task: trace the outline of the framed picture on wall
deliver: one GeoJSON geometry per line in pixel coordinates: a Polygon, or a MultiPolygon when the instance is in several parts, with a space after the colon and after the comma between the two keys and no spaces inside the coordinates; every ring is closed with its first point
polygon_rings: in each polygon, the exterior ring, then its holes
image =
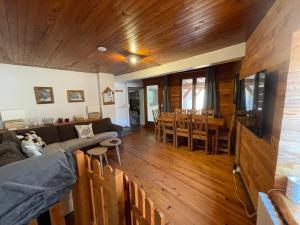
{"type": "Polygon", "coordinates": [[[54,103],[53,87],[34,87],[35,96],[37,104],[49,104],[54,103]]]}
{"type": "Polygon", "coordinates": [[[83,90],[67,90],[67,94],[68,102],[83,102],[85,101],[84,92],[83,90]]]}
{"type": "Polygon", "coordinates": [[[102,92],[103,104],[106,105],[110,105],[115,104],[114,92],[108,87],[102,92]]]}

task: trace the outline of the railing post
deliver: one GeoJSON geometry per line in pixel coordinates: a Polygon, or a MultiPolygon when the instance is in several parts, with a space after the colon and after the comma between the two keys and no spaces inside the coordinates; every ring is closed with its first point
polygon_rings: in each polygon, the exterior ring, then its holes
{"type": "Polygon", "coordinates": [[[51,208],[49,210],[50,215],[51,225],[66,225],[65,219],[63,213],[64,213],[63,211],[62,202],[60,201],[51,208]]]}
{"type": "Polygon", "coordinates": [[[31,221],[29,225],[38,225],[37,219],[35,219],[31,221]]]}
{"type": "Polygon", "coordinates": [[[78,178],[77,182],[74,186],[72,192],[74,204],[74,210],[75,224],[78,225],[91,225],[92,223],[92,216],[91,199],[89,177],[86,170],[88,168],[86,164],[85,156],[83,152],[79,150],[78,149],[75,153],[75,157],[77,166],[77,172],[78,178]]]}
{"type": "Polygon", "coordinates": [[[125,211],[126,225],[132,225],[131,220],[131,213],[130,196],[130,192],[129,179],[127,175],[126,177],[125,173],[123,179],[124,185],[124,189],[125,205],[125,211]]]}
{"type": "Polygon", "coordinates": [[[112,172],[109,167],[105,167],[104,176],[105,181],[107,181],[106,192],[106,193],[108,197],[108,213],[109,225],[125,225],[125,210],[124,191],[124,186],[123,175],[124,177],[123,171],[122,171],[118,169],[114,169],[112,172]]]}

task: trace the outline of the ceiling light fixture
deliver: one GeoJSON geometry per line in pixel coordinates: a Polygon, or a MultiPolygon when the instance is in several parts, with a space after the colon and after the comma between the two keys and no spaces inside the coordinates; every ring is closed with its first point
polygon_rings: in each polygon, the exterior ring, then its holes
{"type": "Polygon", "coordinates": [[[140,63],[141,58],[139,56],[132,54],[131,54],[127,56],[127,62],[128,62],[133,65],[138,65],[136,64],[140,63]]]}
{"type": "Polygon", "coordinates": [[[97,50],[100,52],[106,52],[107,50],[107,48],[102,46],[100,46],[100,48],[99,46],[97,50]]]}

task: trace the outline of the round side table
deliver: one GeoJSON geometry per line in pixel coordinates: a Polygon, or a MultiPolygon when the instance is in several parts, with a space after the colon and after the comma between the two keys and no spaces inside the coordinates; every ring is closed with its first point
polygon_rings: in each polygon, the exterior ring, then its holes
{"type": "Polygon", "coordinates": [[[105,147],[110,148],[114,147],[116,151],[117,156],[119,164],[120,166],[121,164],[121,162],[119,150],[119,145],[123,144],[122,143],[122,140],[119,138],[110,138],[112,139],[107,139],[101,142],[100,145],[105,147]]]}
{"type": "Polygon", "coordinates": [[[94,148],[87,151],[87,152],[90,156],[91,159],[93,155],[94,156],[98,156],[100,161],[100,163],[101,175],[103,175],[103,165],[102,160],[103,162],[103,156],[104,156],[106,163],[108,166],[108,162],[106,153],[108,149],[107,147],[96,147],[98,148],[94,148]]]}

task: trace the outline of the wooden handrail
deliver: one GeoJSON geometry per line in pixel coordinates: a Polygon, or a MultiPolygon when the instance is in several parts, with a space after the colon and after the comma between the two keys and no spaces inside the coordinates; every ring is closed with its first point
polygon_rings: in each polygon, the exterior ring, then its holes
{"type": "Polygon", "coordinates": [[[138,187],[137,183],[129,181],[128,177],[120,169],[113,169],[109,166],[105,166],[103,177],[100,172],[100,162],[96,159],[90,160],[90,158],[81,151],[76,151],[75,156],[77,164],[78,174],[78,180],[73,190],[75,217],[76,225],[144,225],[165,225],[163,215],[159,209],[154,209],[154,203],[148,198],[146,198],[146,194],[144,190],[138,187]]]}

